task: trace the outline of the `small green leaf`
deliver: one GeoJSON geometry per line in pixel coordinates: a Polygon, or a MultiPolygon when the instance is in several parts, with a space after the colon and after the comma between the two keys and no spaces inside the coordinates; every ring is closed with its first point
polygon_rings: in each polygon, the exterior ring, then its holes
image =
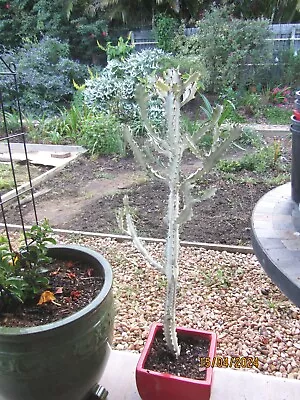
{"type": "Polygon", "coordinates": [[[55,245],[56,244],[56,240],[53,238],[45,238],[44,241],[47,242],[51,243],[55,245]]]}

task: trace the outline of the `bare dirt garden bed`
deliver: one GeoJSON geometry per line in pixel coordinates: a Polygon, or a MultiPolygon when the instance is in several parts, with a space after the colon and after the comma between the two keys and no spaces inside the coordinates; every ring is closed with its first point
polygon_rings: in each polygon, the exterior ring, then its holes
{"type": "MultiPolygon", "coordinates": [[[[95,160],[83,155],[67,166],[58,174],[44,183],[42,187],[50,189],[45,196],[37,198],[37,209],[39,219],[48,218],[52,227],[73,230],[107,233],[120,233],[117,225],[116,212],[122,205],[123,196],[126,192],[129,196],[130,202],[140,235],[146,237],[164,238],[166,229],[162,220],[165,212],[166,204],[167,189],[162,183],[155,180],[150,181],[132,158],[124,158],[102,157],[95,160]]],[[[275,168],[267,172],[261,173],[242,171],[232,174],[221,173],[216,170],[195,186],[195,195],[208,186],[212,186],[218,189],[214,197],[194,206],[194,219],[185,225],[181,235],[181,240],[237,245],[250,245],[250,219],[253,208],[260,197],[272,188],[278,185],[277,179],[282,172],[275,168]]],[[[268,138],[268,142],[279,141],[281,146],[281,158],[288,172],[289,167],[291,142],[289,137],[268,138]]],[[[186,156],[184,169],[192,172],[199,161],[190,156],[186,156]]],[[[34,223],[32,210],[29,204],[23,208],[26,223],[30,224],[34,223]]],[[[8,223],[18,223],[18,214],[12,209],[8,217],[8,223]]],[[[231,150],[229,156],[235,158],[245,153],[236,148],[231,150]]],[[[290,178],[286,173],[286,180],[290,178]]]]}

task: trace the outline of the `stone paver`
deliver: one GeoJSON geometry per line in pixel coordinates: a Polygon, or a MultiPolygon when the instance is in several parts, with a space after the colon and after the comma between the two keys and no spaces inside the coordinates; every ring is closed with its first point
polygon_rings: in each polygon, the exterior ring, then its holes
{"type": "Polygon", "coordinates": [[[300,307],[300,213],[298,205],[291,198],[291,185],[288,183],[272,190],[263,196],[257,203],[252,215],[252,242],[254,251],[263,268],[272,280],[290,300],[300,307]]]}

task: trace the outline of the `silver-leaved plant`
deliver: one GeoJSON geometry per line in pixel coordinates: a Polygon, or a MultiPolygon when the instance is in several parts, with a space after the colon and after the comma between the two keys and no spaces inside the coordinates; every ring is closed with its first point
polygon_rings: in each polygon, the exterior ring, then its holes
{"type": "Polygon", "coordinates": [[[138,236],[130,211],[128,196],[124,196],[124,207],[119,216],[119,225],[123,232],[131,236],[133,242],[149,264],[166,276],[167,283],[163,325],[164,334],[167,345],[171,352],[178,358],[180,351],[176,330],[175,315],[177,286],[179,271],[178,263],[180,246],[180,229],[183,224],[191,219],[194,204],[210,197],[214,194],[215,190],[209,187],[200,198],[195,199],[192,195],[193,183],[209,172],[232,142],[241,134],[241,128],[234,126],[227,126],[225,135],[220,134],[225,130],[221,123],[223,119],[223,107],[218,105],[210,110],[208,119],[204,120],[198,132],[192,135],[180,129],[181,108],[195,97],[199,77],[197,72],[184,81],[177,70],[171,69],[164,74],[164,78],[155,78],[151,81],[158,95],[162,99],[165,109],[166,123],[162,125],[162,132],[157,132],[152,126],[147,116],[147,96],[144,90],[139,96],[139,104],[142,118],[147,134],[147,146],[141,147],[136,141],[130,128],[125,128],[125,137],[133,152],[136,159],[149,174],[165,182],[169,189],[167,213],[164,220],[168,227],[163,261],[154,259],[149,253],[138,236]],[[188,150],[202,160],[201,165],[189,174],[184,174],[182,169],[183,163],[183,153],[188,150]],[[210,150],[204,154],[199,150],[199,142],[203,136],[209,133],[212,137],[212,144],[210,150]]]}

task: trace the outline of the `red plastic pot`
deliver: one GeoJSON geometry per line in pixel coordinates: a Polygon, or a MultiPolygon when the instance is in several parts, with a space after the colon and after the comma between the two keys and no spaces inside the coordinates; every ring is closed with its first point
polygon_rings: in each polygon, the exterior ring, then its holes
{"type": "MultiPolygon", "coordinates": [[[[139,393],[142,400],[209,400],[211,391],[212,379],[212,367],[206,369],[206,380],[197,380],[173,375],[166,373],[157,372],[145,369],[144,367],[154,339],[157,332],[162,330],[162,324],[155,323],[151,327],[148,338],[143,351],[138,362],[136,370],[136,382],[139,393]]],[[[208,339],[210,341],[210,345],[208,357],[213,358],[216,353],[217,338],[215,333],[186,328],[178,327],[177,332],[184,335],[208,339]]]]}
{"type": "Polygon", "coordinates": [[[294,109],[293,112],[294,115],[296,120],[300,121],[300,110],[294,109]]]}

